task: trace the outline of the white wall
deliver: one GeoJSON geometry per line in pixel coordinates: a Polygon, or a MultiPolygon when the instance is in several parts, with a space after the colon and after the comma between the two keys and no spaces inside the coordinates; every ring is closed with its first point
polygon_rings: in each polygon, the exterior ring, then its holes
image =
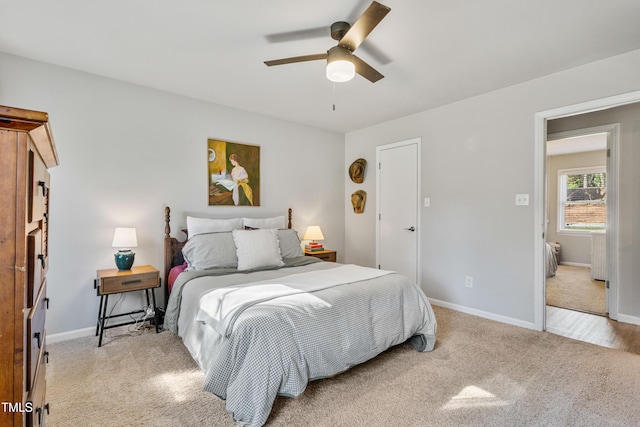
{"type": "MultiPolygon", "coordinates": [[[[421,285],[429,297],[470,311],[533,327],[534,321],[534,206],[515,206],[515,193],[534,193],[534,116],[538,112],[633,91],[640,89],[640,50],[601,61],[353,132],[346,134],[345,167],[358,157],[375,161],[375,146],[422,136],[422,197],[431,197],[431,207],[422,209],[421,224],[422,266],[421,285]],[[470,289],[464,286],[464,276],[474,276],[474,287],[470,289]]],[[[373,265],[375,261],[375,171],[372,167],[362,188],[368,192],[367,209],[363,215],[353,215],[349,206],[345,206],[346,261],[373,265]]],[[[629,315],[640,316],[640,304],[625,309],[629,315]]],[[[346,194],[352,192],[352,183],[346,178],[346,194]]]]}
{"type": "MultiPolygon", "coordinates": [[[[47,322],[48,335],[95,326],[99,300],[93,287],[96,269],[115,268],[111,241],[115,226],[133,226],[137,228],[139,246],[136,250],[136,265],[151,264],[163,271],[164,206],[171,206],[173,235],[185,222],[185,214],[222,217],[286,215],[287,208],[293,208],[294,226],[301,234],[308,224],[320,224],[326,237],[325,246],[338,250],[341,258],[344,247],[344,139],[343,135],[314,129],[142,87],[0,53],[0,104],[48,112],[61,163],[50,171],[52,176],[50,246],[50,266],[48,276],[48,295],[51,301],[47,322]],[[261,207],[209,207],[207,195],[207,137],[261,145],[261,207]],[[322,174],[307,174],[311,166],[322,174]],[[302,159],[313,158],[312,165],[302,159]]],[[[139,296],[130,294],[120,308],[141,306],[139,296]]],[[[157,292],[158,301],[162,301],[162,292],[157,292]]]]}
{"type": "Polygon", "coordinates": [[[551,156],[547,156],[547,180],[548,216],[547,241],[560,243],[561,248],[560,263],[591,265],[591,237],[589,233],[580,234],[563,232],[558,233],[558,169],[564,169],[594,167],[605,167],[607,161],[606,150],[593,151],[551,156]]]}

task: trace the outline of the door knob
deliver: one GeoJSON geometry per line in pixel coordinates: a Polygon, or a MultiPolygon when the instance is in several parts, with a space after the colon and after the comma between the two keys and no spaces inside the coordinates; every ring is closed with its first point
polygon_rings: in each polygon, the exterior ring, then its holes
{"type": "Polygon", "coordinates": [[[415,231],[415,227],[414,226],[410,226],[412,227],[406,228],[403,230],[411,231],[411,232],[415,231]]]}

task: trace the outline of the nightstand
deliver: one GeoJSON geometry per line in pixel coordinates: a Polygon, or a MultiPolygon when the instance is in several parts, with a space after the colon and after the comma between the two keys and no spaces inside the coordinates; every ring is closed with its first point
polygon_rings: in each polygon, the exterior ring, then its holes
{"type": "Polygon", "coordinates": [[[336,260],[337,254],[335,250],[329,250],[325,249],[325,250],[313,252],[309,252],[305,251],[304,254],[306,256],[310,256],[318,258],[324,261],[332,262],[336,262],[336,260]]]}
{"type": "MultiPolygon", "coordinates": [[[[94,287],[97,291],[97,295],[100,296],[100,305],[98,313],[98,318],[96,330],[96,336],[99,336],[99,348],[102,343],[103,333],[105,329],[136,323],[135,321],[126,322],[113,325],[104,326],[105,320],[109,319],[141,313],[145,313],[145,310],[138,310],[126,313],[111,315],[107,315],[107,308],[109,295],[141,290],[145,291],[147,303],[155,313],[156,307],[155,295],[153,289],[160,286],[160,280],[159,271],[151,265],[144,265],[142,266],[132,267],[131,270],[123,270],[113,269],[97,270],[97,277],[94,283],[94,287]],[[151,291],[152,306],[149,295],[149,291],[151,291]]],[[[158,321],[155,322],[156,333],[159,332],[158,321]]]]}

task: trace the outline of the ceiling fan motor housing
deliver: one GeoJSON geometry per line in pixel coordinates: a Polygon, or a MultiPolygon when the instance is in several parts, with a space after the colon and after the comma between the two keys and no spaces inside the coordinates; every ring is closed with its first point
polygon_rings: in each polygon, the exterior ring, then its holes
{"type": "Polygon", "coordinates": [[[347,22],[343,21],[339,21],[334,23],[333,23],[330,28],[331,32],[331,36],[333,39],[338,41],[342,39],[347,32],[351,27],[351,25],[347,22]]]}

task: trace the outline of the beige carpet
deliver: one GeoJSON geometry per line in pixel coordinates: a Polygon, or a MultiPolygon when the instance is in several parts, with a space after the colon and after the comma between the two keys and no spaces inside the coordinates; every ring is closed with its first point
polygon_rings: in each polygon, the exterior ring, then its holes
{"type": "MultiPolygon", "coordinates": [[[[404,345],[396,347],[372,360],[334,378],[313,382],[299,398],[278,398],[268,422],[270,426],[631,426],[637,426],[640,418],[640,355],[600,347],[547,333],[528,330],[440,308],[434,307],[439,323],[437,345],[432,353],[419,353],[404,345]]],[[[223,401],[201,390],[203,377],[179,340],[169,332],[155,333],[148,331],[140,336],[114,336],[117,330],[111,330],[102,347],[97,349],[97,339],[90,337],[49,345],[50,363],[48,369],[48,400],[51,404],[48,426],[234,426],[231,418],[225,411],[223,401]]]]}
{"type": "Polygon", "coordinates": [[[556,275],[547,279],[546,284],[546,301],[547,305],[596,314],[601,315],[606,315],[605,281],[591,280],[591,272],[590,268],[565,265],[559,265],[556,275]]]}

